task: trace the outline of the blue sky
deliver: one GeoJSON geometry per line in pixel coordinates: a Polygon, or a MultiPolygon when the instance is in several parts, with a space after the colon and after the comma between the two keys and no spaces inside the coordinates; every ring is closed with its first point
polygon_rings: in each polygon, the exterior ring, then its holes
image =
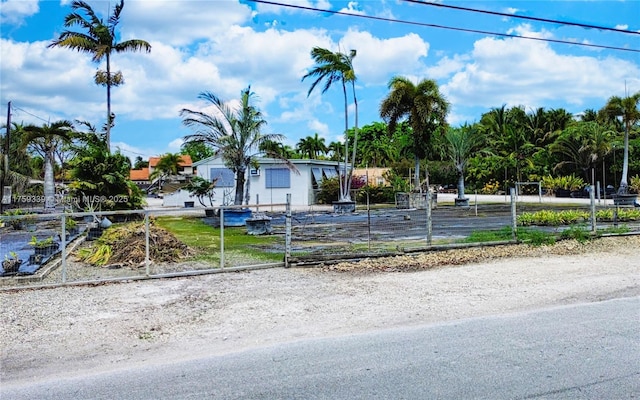
{"type": "MultiPolygon", "coordinates": [[[[112,135],[112,148],[118,148],[132,159],[179,151],[182,137],[192,132],[181,124],[179,109],[203,109],[197,95],[208,90],[231,102],[236,102],[242,89],[250,85],[268,122],[265,132],[284,133],[288,145],[295,146],[299,139],[317,133],[328,142],[343,139],[343,102],[338,86],[323,95],[318,91],[306,96],[311,82],[300,80],[313,64],[309,52],[315,45],[335,51],[357,49],[355,61],[360,126],[379,120],[378,109],[392,75],[402,75],[417,81],[424,78],[435,79],[452,106],[448,121],[454,125],[477,121],[484,112],[500,105],[554,108],[562,107],[573,113],[602,107],[610,96],[640,91],[640,53],[488,35],[328,14],[238,0],[126,0],[119,31],[120,39],[141,38],[153,45],[151,53],[114,54],[111,68],[124,72],[125,84],[112,90],[112,110],[117,116],[112,135]]],[[[46,47],[63,29],[63,17],[71,11],[70,1],[1,0],[0,77],[0,115],[5,119],[8,101],[12,102],[12,121],[39,124],[60,119],[85,120],[101,127],[106,117],[106,89],[92,83],[95,71],[105,65],[92,63],[89,56],[66,49],[50,49],[46,47]]],[[[640,35],[627,34],[461,11],[394,0],[339,1],[335,0],[280,0],[280,2],[378,17],[555,40],[640,50],[640,35]]],[[[524,16],[567,21],[640,32],[640,1],[474,1],[439,1],[438,3],[524,16]]],[[[105,20],[115,1],[87,1],[105,20]]]]}

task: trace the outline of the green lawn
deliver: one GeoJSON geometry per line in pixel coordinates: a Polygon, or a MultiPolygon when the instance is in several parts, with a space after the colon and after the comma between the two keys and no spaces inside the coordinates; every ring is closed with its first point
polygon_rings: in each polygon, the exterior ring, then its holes
{"type": "MultiPolygon", "coordinates": [[[[284,237],[279,235],[248,235],[245,227],[226,227],[224,231],[224,246],[225,266],[230,266],[269,263],[283,261],[284,255],[284,237]]],[[[179,216],[158,217],[154,220],[156,224],[172,233],[181,241],[196,251],[193,261],[201,261],[216,264],[220,264],[220,242],[221,236],[220,229],[206,224],[200,218],[179,216]]]]}

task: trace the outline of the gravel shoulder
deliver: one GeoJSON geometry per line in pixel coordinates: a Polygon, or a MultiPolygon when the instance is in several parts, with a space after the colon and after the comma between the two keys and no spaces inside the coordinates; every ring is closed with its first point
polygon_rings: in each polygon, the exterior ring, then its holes
{"type": "Polygon", "coordinates": [[[0,292],[0,340],[1,348],[0,381],[4,384],[18,384],[23,381],[56,379],[66,376],[95,373],[150,363],[228,353],[248,348],[309,338],[351,334],[380,329],[523,311],[548,306],[598,301],[620,297],[640,296],[640,235],[617,238],[602,238],[583,244],[566,240],[555,245],[535,248],[524,245],[462,250],[339,264],[318,268],[270,269],[183,278],[0,292]]]}

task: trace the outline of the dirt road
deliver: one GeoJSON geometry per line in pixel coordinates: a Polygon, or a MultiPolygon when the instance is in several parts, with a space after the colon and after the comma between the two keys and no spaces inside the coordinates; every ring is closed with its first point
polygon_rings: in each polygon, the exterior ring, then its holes
{"type": "MultiPolygon", "coordinates": [[[[357,266],[353,264],[311,269],[271,269],[166,280],[141,281],[91,286],[0,292],[1,382],[7,383],[96,372],[160,360],[177,360],[236,351],[246,348],[315,337],[349,334],[379,329],[519,311],[547,306],[640,295],[640,236],[620,238],[606,238],[583,244],[572,241],[536,249],[520,246],[507,251],[503,248],[501,257],[454,266],[420,257],[373,260],[357,266]],[[411,272],[402,272],[405,264],[411,272]]],[[[467,262],[458,254],[440,254],[455,264],[467,262]]]]}

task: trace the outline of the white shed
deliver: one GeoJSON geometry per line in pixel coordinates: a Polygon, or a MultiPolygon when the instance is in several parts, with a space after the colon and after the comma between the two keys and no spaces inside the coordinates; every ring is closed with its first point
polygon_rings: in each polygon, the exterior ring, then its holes
{"type": "MultiPolygon", "coordinates": [[[[316,203],[315,199],[322,180],[324,179],[338,176],[339,171],[344,169],[344,163],[324,160],[298,159],[288,160],[296,167],[296,171],[292,170],[280,160],[269,158],[257,158],[258,168],[249,170],[247,174],[247,185],[249,183],[250,203],[270,204],[285,203],[287,194],[291,194],[291,205],[296,206],[308,206],[316,203]]],[[[198,161],[192,165],[197,171],[197,175],[210,181],[217,178],[214,205],[231,204],[235,196],[235,176],[231,169],[227,168],[223,163],[222,158],[218,156],[198,161]]]]}

